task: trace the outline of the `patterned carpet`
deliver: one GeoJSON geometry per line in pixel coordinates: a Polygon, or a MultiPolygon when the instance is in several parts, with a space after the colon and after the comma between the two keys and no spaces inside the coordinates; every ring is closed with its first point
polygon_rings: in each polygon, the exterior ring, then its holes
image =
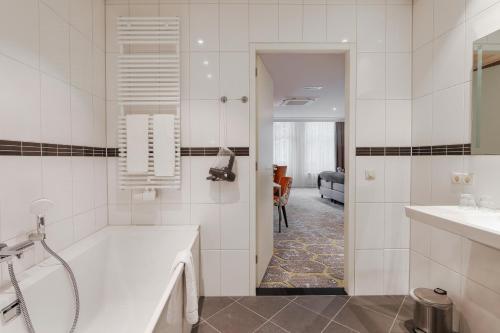
{"type": "Polygon", "coordinates": [[[288,220],[289,228],[286,228],[282,220],[282,232],[278,234],[278,219],[277,208],[275,213],[274,253],[265,275],[260,285],[263,288],[306,288],[319,287],[324,288],[343,287],[344,271],[344,243],[343,206],[331,203],[329,199],[321,199],[318,189],[292,188],[289,201],[286,209],[288,220]]]}

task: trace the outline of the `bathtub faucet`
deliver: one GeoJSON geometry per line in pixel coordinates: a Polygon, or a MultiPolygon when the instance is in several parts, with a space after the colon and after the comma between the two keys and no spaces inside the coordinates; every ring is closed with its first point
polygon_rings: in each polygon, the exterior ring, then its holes
{"type": "Polygon", "coordinates": [[[29,240],[18,243],[12,246],[8,246],[4,243],[0,243],[0,262],[6,261],[11,259],[14,255],[20,259],[25,250],[31,247],[32,246],[34,246],[34,242],[30,240],[29,240]]]}

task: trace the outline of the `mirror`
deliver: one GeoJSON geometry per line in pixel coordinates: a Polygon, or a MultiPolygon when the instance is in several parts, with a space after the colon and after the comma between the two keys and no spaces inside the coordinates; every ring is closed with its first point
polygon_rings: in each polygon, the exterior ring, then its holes
{"type": "Polygon", "coordinates": [[[471,102],[472,111],[471,134],[472,143],[470,152],[474,155],[488,155],[492,154],[496,155],[500,154],[500,30],[475,41],[473,45],[474,52],[473,57],[472,89],[471,102]]]}

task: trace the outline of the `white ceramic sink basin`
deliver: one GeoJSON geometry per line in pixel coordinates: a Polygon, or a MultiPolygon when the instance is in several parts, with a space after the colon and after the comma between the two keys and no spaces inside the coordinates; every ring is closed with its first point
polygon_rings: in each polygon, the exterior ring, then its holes
{"type": "Polygon", "coordinates": [[[500,250],[500,211],[491,211],[476,209],[467,209],[456,206],[410,206],[406,208],[406,215],[411,219],[431,225],[437,228],[443,229],[495,248],[500,250]]]}

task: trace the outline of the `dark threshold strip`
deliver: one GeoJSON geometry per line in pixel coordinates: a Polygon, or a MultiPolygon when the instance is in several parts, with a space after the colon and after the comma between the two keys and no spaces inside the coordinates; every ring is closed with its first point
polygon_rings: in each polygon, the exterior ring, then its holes
{"type": "Polygon", "coordinates": [[[338,287],[333,288],[256,288],[256,296],[287,296],[310,295],[347,295],[344,288],[338,287]]]}

